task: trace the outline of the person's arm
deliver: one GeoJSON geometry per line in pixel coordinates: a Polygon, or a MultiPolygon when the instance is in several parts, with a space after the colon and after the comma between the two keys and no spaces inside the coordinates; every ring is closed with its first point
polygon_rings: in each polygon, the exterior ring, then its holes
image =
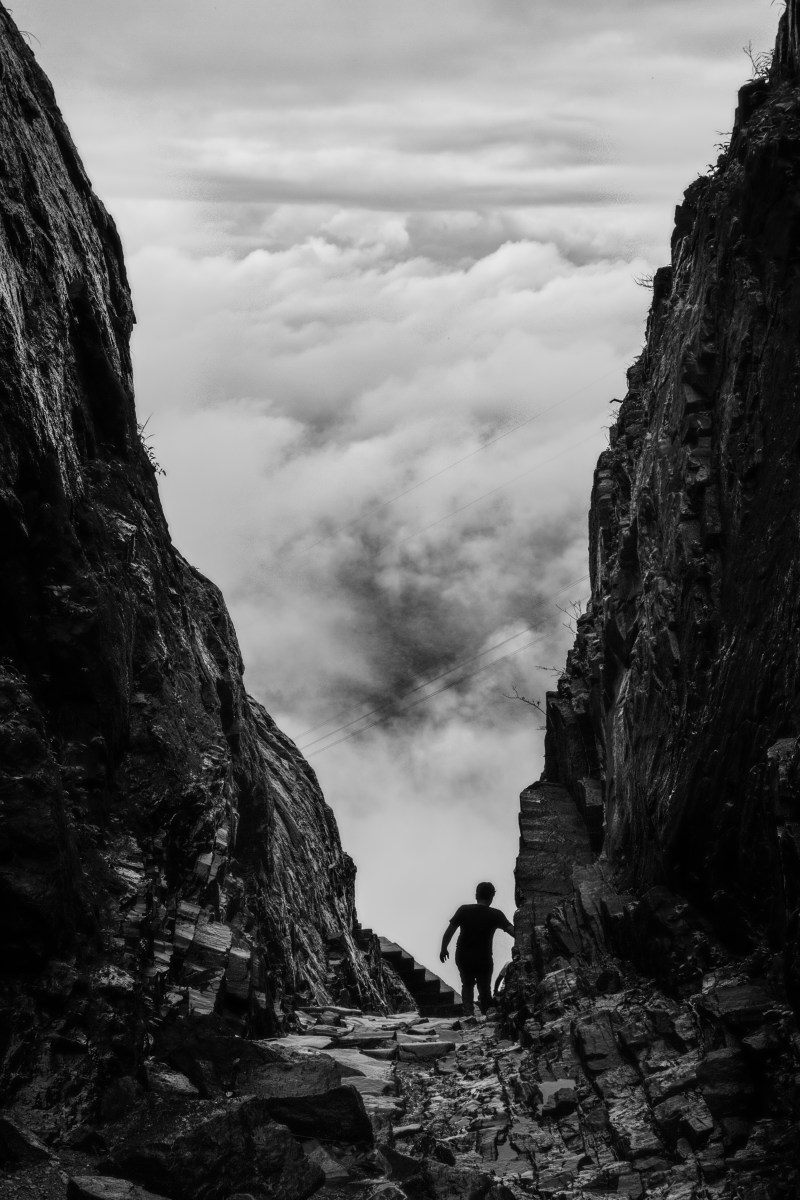
{"type": "Polygon", "coordinates": [[[459,924],[452,919],[443,936],[440,954],[440,962],[444,963],[449,957],[448,946],[459,924]]]}
{"type": "Polygon", "coordinates": [[[515,937],[515,929],[513,923],[509,922],[504,913],[499,910],[495,910],[499,918],[496,926],[512,937],[515,937]]]}

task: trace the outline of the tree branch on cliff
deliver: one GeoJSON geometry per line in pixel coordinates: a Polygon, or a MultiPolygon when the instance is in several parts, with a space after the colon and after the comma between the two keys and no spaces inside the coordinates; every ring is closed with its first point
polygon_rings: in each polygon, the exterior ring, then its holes
{"type": "MultiPolygon", "coordinates": [[[[513,694],[502,693],[503,697],[508,700],[516,700],[534,708],[542,714],[542,716],[546,716],[546,711],[541,701],[527,698],[519,692],[516,686],[512,687],[513,694]]],[[[541,730],[546,730],[546,725],[542,725],[538,727],[541,730]]]]}

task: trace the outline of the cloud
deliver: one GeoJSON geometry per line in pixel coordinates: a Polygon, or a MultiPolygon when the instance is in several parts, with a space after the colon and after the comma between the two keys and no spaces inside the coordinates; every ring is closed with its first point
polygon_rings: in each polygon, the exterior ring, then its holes
{"type": "Polygon", "coordinates": [[[508,242],[466,267],[404,256],[406,238],[394,227],[384,243],[306,241],[287,251],[258,252],[244,259],[195,259],[174,251],[144,251],[129,263],[135,290],[153,317],[135,336],[140,411],[156,414],[151,424],[159,457],[168,472],[161,491],[184,552],[221,584],[237,620],[251,685],[294,733],[348,704],[394,712],[396,727],[425,725],[428,709],[417,703],[404,715],[404,697],[422,682],[501,639],[508,628],[561,626],[550,596],[584,574],[586,486],[603,437],[611,389],[619,389],[639,335],[646,297],[633,283],[631,264],[603,262],[576,267],[551,244],[508,242]],[[585,348],[592,375],[574,360],[578,342],[585,348]]]}

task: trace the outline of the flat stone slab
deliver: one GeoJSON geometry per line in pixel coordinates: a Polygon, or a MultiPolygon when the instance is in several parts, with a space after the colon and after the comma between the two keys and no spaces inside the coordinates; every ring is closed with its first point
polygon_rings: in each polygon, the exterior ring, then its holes
{"type": "Polygon", "coordinates": [[[67,1185],[67,1200],[166,1200],[163,1197],[127,1180],[105,1176],[78,1176],[70,1179],[67,1185]]]}
{"type": "Polygon", "coordinates": [[[350,1081],[350,1074],[388,1082],[393,1082],[393,1072],[391,1062],[372,1058],[356,1049],[333,1047],[326,1053],[342,1067],[345,1083],[350,1081]]]}
{"type": "Polygon", "coordinates": [[[325,1050],[333,1044],[333,1039],[328,1036],[309,1033],[310,1034],[290,1034],[278,1039],[263,1039],[264,1044],[273,1044],[282,1048],[303,1052],[310,1051],[325,1050]]]}
{"type": "Polygon", "coordinates": [[[399,1049],[399,1056],[401,1061],[415,1061],[439,1058],[455,1051],[455,1043],[442,1041],[416,1041],[401,1043],[399,1049]]]}
{"type": "Polygon", "coordinates": [[[370,1032],[355,1032],[335,1040],[338,1047],[369,1048],[391,1048],[393,1034],[385,1032],[374,1033],[370,1032]]]}

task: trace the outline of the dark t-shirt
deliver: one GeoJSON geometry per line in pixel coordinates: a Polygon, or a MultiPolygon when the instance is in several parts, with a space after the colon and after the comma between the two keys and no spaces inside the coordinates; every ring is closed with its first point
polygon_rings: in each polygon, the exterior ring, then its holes
{"type": "Polygon", "coordinates": [[[452,918],[450,923],[458,926],[460,930],[456,946],[456,962],[483,969],[492,968],[492,941],[495,930],[509,924],[506,917],[500,910],[484,904],[475,903],[460,906],[452,918]]]}

